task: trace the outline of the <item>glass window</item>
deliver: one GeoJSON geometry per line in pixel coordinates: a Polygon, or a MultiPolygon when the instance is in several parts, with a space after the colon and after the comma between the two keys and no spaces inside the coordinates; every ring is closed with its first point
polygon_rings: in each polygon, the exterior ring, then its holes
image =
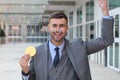
{"type": "Polygon", "coordinates": [[[77,9],[77,24],[83,23],[82,22],[82,7],[81,7],[77,9]]]}
{"type": "Polygon", "coordinates": [[[89,2],[87,2],[86,5],[86,21],[89,21],[89,2]]]}
{"type": "Polygon", "coordinates": [[[94,39],[95,32],[94,27],[94,23],[89,23],[91,24],[87,24],[86,27],[86,35],[87,39],[94,39]]]}
{"type": "MultiPolygon", "coordinates": [[[[28,25],[27,28],[27,36],[42,36],[41,26],[31,25],[32,26],[28,25]]],[[[45,33],[45,30],[44,31],[45,33]]]]}
{"type": "Polygon", "coordinates": [[[82,37],[83,34],[82,33],[83,27],[81,26],[77,26],[76,31],[77,34],[75,35],[78,37],[82,37]]]}
{"type": "Polygon", "coordinates": [[[86,24],[86,40],[89,40],[89,32],[90,34],[89,28],[89,24],[86,24]]]}
{"type": "Polygon", "coordinates": [[[89,21],[94,19],[94,0],[90,0],[90,1],[86,3],[86,21],[89,21]]]}
{"type": "Polygon", "coordinates": [[[110,10],[115,8],[120,7],[120,0],[109,0],[109,8],[110,10]]]}
{"type": "Polygon", "coordinates": [[[114,57],[115,61],[114,59],[115,63],[115,67],[118,68],[119,62],[119,44],[117,43],[115,43],[115,59],[114,57]]]}
{"type": "Polygon", "coordinates": [[[89,7],[90,11],[89,9],[90,13],[89,11],[90,16],[90,20],[94,20],[94,0],[91,0],[90,3],[90,9],[89,7]]]}
{"type": "Polygon", "coordinates": [[[73,38],[73,28],[70,28],[69,31],[69,40],[72,40],[73,38]]]}
{"type": "Polygon", "coordinates": [[[86,40],[90,39],[89,38],[89,24],[86,24],[86,29],[85,27],[86,31],[86,40]]]}
{"type": "Polygon", "coordinates": [[[69,16],[69,25],[72,26],[73,26],[73,12],[71,12],[69,16]]]}
{"type": "Polygon", "coordinates": [[[94,24],[90,24],[90,39],[94,39],[94,24]]]}
{"type": "Polygon", "coordinates": [[[21,26],[18,26],[18,36],[21,36],[21,26]]]}
{"type": "Polygon", "coordinates": [[[112,66],[113,66],[113,45],[111,45],[109,49],[110,50],[109,57],[109,65],[112,66]]]}
{"type": "Polygon", "coordinates": [[[21,26],[19,25],[10,25],[8,29],[9,29],[9,34],[7,35],[12,36],[21,36],[21,26]]]}
{"type": "Polygon", "coordinates": [[[7,35],[12,36],[12,26],[10,25],[8,29],[9,33],[9,34],[7,35]]]}
{"type": "Polygon", "coordinates": [[[119,15],[116,15],[115,18],[115,37],[119,37],[119,15]]]}
{"type": "Polygon", "coordinates": [[[91,23],[90,26],[90,39],[94,39],[94,33],[95,35],[94,30],[94,23],[91,23]]]}

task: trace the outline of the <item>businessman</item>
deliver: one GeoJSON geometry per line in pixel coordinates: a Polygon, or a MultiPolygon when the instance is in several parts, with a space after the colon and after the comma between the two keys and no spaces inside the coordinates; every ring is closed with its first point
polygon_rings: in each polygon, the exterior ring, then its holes
{"type": "Polygon", "coordinates": [[[88,55],[89,55],[96,52],[101,50],[112,44],[114,40],[113,37],[113,19],[110,17],[109,16],[107,4],[107,0],[99,0],[99,4],[103,14],[102,25],[102,33],[101,37],[90,41],[83,41],[79,38],[73,39],[73,41],[69,42],[65,37],[67,33],[68,29],[68,20],[65,14],[60,12],[56,12],[52,14],[51,15],[49,19],[48,29],[50,34],[50,38],[47,42],[42,44],[42,45],[36,47],[36,55],[31,58],[30,57],[29,55],[23,55],[19,62],[20,65],[22,70],[22,79],[25,80],[92,80],[91,77],[88,59],[88,55]],[[28,65],[29,63],[30,60],[30,65],[28,65]]]}

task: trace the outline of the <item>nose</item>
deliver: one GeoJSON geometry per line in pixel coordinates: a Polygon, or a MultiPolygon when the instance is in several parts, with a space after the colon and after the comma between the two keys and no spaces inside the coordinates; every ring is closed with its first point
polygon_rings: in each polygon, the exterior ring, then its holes
{"type": "Polygon", "coordinates": [[[56,32],[59,32],[60,31],[60,27],[58,25],[56,28],[56,32]]]}

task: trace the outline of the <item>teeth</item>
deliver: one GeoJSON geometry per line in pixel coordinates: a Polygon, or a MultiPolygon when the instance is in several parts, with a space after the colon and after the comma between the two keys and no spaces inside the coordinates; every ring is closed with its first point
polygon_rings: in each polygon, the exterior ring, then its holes
{"type": "Polygon", "coordinates": [[[56,34],[56,36],[59,36],[61,34],[56,34]]]}
{"type": "Polygon", "coordinates": [[[55,33],[56,36],[60,36],[61,34],[62,33],[57,34],[59,33],[55,33]]]}

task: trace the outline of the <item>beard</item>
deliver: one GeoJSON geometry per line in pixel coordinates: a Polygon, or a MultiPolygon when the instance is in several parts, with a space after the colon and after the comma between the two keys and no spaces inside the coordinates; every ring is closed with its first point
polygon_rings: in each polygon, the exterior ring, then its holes
{"type": "Polygon", "coordinates": [[[65,37],[60,37],[62,38],[58,39],[51,35],[51,39],[55,42],[62,42],[63,41],[65,37]]]}

